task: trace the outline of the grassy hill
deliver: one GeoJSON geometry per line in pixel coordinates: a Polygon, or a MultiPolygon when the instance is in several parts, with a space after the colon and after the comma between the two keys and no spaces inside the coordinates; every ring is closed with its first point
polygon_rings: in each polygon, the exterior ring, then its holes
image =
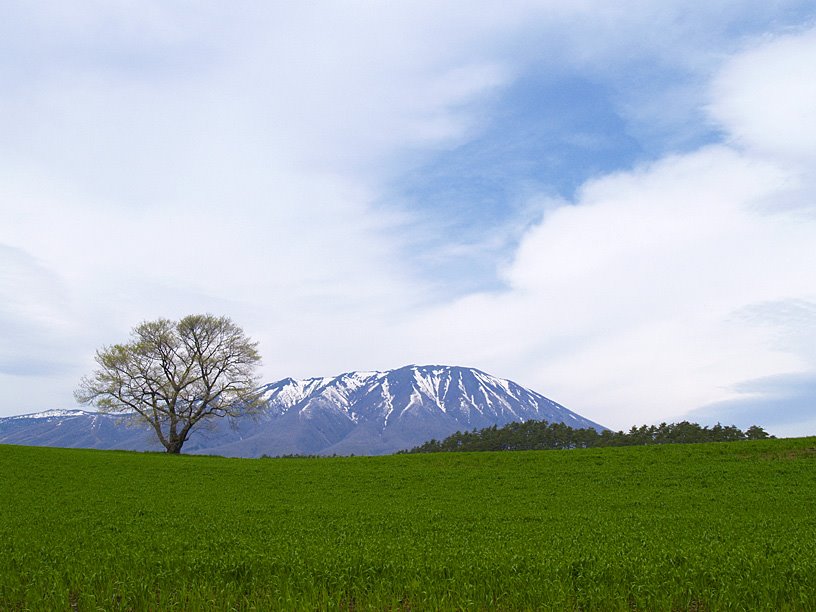
{"type": "Polygon", "coordinates": [[[0,446],[0,610],[187,609],[599,609],[732,609],[815,610],[816,604],[816,437],[784,440],[563,451],[405,455],[378,457],[249,460],[137,453],[0,446]]]}

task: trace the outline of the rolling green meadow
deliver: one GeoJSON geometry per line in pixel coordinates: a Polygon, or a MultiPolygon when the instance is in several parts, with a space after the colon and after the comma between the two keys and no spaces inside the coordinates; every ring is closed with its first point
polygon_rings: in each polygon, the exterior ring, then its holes
{"type": "Polygon", "coordinates": [[[816,610],[816,437],[744,442],[552,451],[457,453],[311,459],[248,459],[0,446],[0,610],[425,610],[452,609],[473,610],[816,610]]]}

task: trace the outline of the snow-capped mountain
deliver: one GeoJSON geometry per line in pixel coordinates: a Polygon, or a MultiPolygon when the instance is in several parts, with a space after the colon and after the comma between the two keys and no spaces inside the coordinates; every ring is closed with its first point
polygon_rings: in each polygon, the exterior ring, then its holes
{"type": "Polygon", "coordinates": [[[55,409],[32,414],[0,418],[0,443],[45,446],[133,450],[160,450],[161,446],[146,428],[139,426],[127,426],[124,419],[118,416],[81,410],[65,410],[55,409]]]}
{"type": "MultiPolygon", "coordinates": [[[[195,433],[184,447],[185,452],[251,457],[288,454],[382,454],[416,446],[432,438],[441,439],[457,431],[477,429],[514,421],[541,420],[565,423],[573,427],[603,428],[539,394],[510,381],[494,377],[475,369],[461,367],[412,365],[384,372],[351,372],[328,378],[284,379],[260,388],[267,406],[257,417],[240,419],[230,424],[223,420],[195,433]]],[[[144,428],[125,427],[117,417],[74,410],[58,411],[0,419],[0,442],[84,447],[158,450],[157,444],[144,428]]]]}

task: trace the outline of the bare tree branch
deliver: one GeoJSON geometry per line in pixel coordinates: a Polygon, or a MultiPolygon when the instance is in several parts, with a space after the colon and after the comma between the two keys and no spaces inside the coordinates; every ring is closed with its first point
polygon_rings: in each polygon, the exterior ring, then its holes
{"type": "Polygon", "coordinates": [[[79,402],[96,406],[101,412],[131,414],[150,425],[167,452],[178,453],[198,423],[225,416],[234,417],[260,409],[255,371],[260,361],[256,342],[251,341],[229,318],[206,315],[189,315],[177,322],[164,319],[143,322],[133,329],[129,343],[103,347],[96,354],[97,370],[83,378],[75,394],[79,402]]]}

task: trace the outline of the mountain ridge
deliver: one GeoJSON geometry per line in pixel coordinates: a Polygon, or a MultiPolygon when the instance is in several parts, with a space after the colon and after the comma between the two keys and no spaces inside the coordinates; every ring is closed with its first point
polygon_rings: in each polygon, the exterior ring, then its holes
{"type": "MultiPolygon", "coordinates": [[[[389,371],[350,371],[332,377],[286,378],[258,387],[266,407],[253,418],[245,417],[229,423],[221,419],[193,433],[184,448],[184,452],[246,457],[291,454],[383,454],[413,447],[433,438],[443,438],[455,432],[530,420],[562,422],[574,427],[604,428],[538,393],[509,380],[496,377],[477,369],[457,366],[411,364],[389,371]]],[[[122,417],[70,409],[60,416],[57,410],[0,419],[0,442],[42,445],[59,445],[137,450],[158,450],[158,445],[145,439],[146,429],[123,426],[122,417]]]]}

